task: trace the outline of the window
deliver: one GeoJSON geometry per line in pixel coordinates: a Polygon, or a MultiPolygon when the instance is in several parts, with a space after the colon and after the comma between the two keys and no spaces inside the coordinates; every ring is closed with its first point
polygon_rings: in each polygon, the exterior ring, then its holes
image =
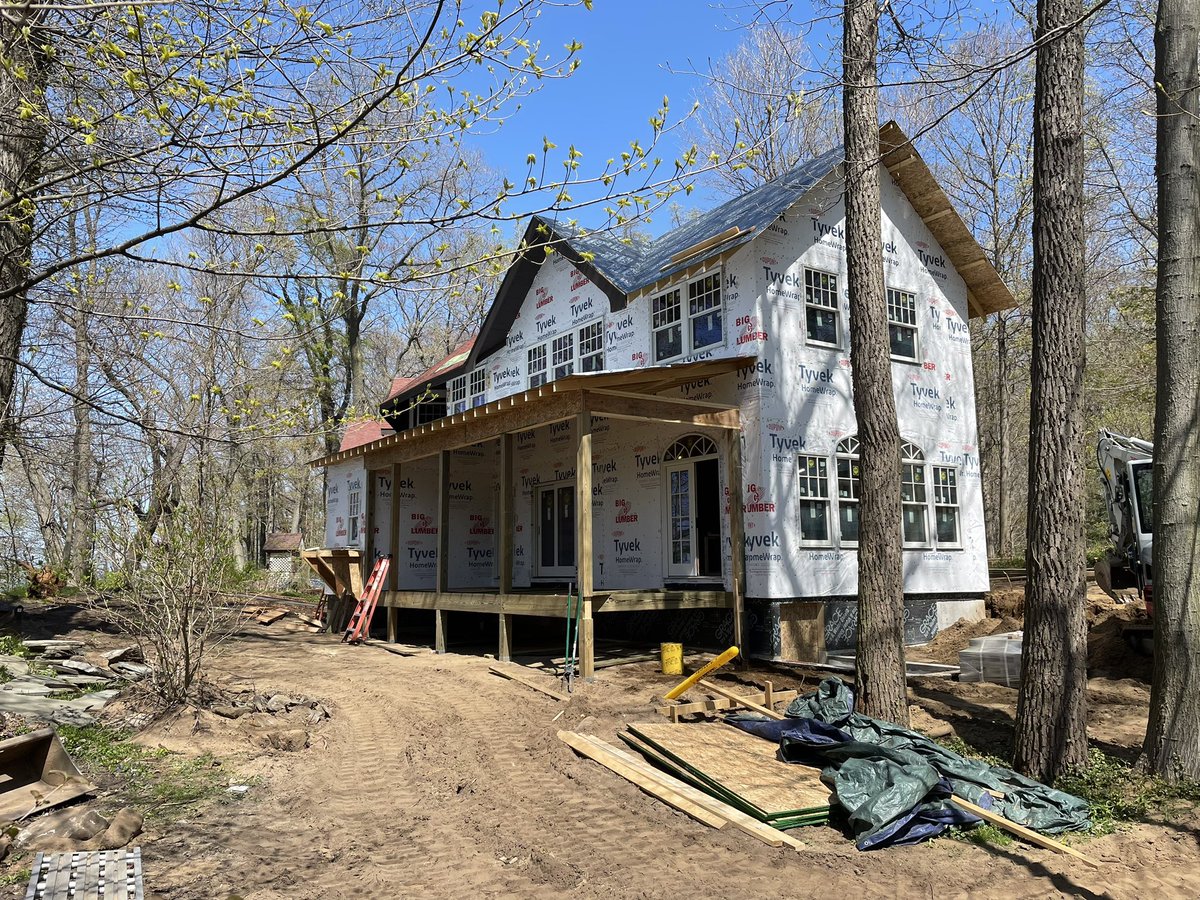
{"type": "Polygon", "coordinates": [[[463,375],[450,380],[448,386],[448,408],[450,414],[460,413],[467,409],[467,376],[463,375]]]}
{"type": "Polygon", "coordinates": [[[690,331],[692,352],[710,346],[721,343],[723,339],[720,271],[700,277],[688,284],[690,331]]]}
{"type": "Polygon", "coordinates": [[[486,396],[487,374],[485,369],[480,367],[470,373],[469,382],[469,404],[472,408],[483,405],[486,401],[486,396]]]}
{"type": "Polygon", "coordinates": [[[348,543],[357,544],[359,537],[359,520],[361,513],[361,489],[353,489],[349,492],[348,499],[348,514],[347,518],[348,528],[348,543]]]}
{"type": "Polygon", "coordinates": [[[798,485],[800,528],[800,534],[802,542],[829,543],[829,505],[828,459],[824,457],[805,455],[798,455],[798,485]]]}
{"type": "Polygon", "coordinates": [[[917,317],[915,294],[889,288],[886,293],[887,299],[891,354],[893,358],[910,361],[918,361],[917,317]]]}
{"type": "Polygon", "coordinates": [[[683,289],[675,288],[652,299],[651,306],[655,362],[663,362],[719,344],[724,340],[721,283],[721,272],[717,271],[694,279],[686,284],[687,305],[686,322],[683,307],[683,289]]]}
{"type": "Polygon", "coordinates": [[[575,487],[573,483],[558,483],[551,486],[537,488],[537,507],[539,517],[537,539],[537,572],[538,576],[575,575],[575,487]]]}
{"type": "Polygon", "coordinates": [[[681,302],[679,289],[675,289],[652,300],[652,325],[654,340],[654,353],[656,362],[682,355],[683,351],[681,327],[681,302]]]}
{"type": "Polygon", "coordinates": [[[933,478],[934,510],[936,538],[939,545],[960,545],[959,522],[959,504],[957,486],[957,468],[934,466],[932,470],[933,478]]]}
{"type": "Polygon", "coordinates": [[[900,466],[903,542],[904,546],[928,546],[928,536],[926,515],[927,503],[924,457],[920,449],[906,441],[901,443],[901,462],[900,466]]]}
{"type": "Polygon", "coordinates": [[[578,329],[578,354],[580,371],[585,373],[601,371],[603,367],[604,332],[603,321],[597,321],[578,329]]]}
{"type": "Polygon", "coordinates": [[[553,378],[558,379],[566,377],[572,374],[574,370],[574,333],[570,332],[552,340],[552,357],[551,362],[553,378]]]}
{"type": "Polygon", "coordinates": [[[844,439],[837,444],[835,461],[837,471],[839,532],[842,545],[857,545],[859,537],[859,499],[860,479],[859,440],[853,436],[844,439]]]}
{"type": "Polygon", "coordinates": [[[527,354],[528,368],[528,382],[529,388],[535,388],[547,382],[547,348],[544,343],[529,349],[527,354]]]}
{"type": "Polygon", "coordinates": [[[687,435],[677,440],[665,451],[664,462],[670,462],[701,457],[716,456],[718,452],[716,445],[709,437],[698,435],[687,435]]]}
{"type": "Polygon", "coordinates": [[[813,344],[837,347],[841,346],[838,282],[836,275],[805,268],[805,307],[807,342],[813,344]]]}

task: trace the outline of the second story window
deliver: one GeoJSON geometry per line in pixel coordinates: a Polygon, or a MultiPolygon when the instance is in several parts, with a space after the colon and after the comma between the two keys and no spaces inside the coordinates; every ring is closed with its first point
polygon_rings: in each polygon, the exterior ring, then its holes
{"type": "Polygon", "coordinates": [[[487,372],[483,367],[479,367],[471,372],[468,385],[469,393],[469,404],[471,408],[483,405],[486,401],[487,372]]]}
{"type": "Polygon", "coordinates": [[[552,344],[552,357],[551,362],[553,378],[558,379],[566,377],[572,374],[574,370],[574,333],[570,332],[553,339],[552,344]]]}
{"type": "Polygon", "coordinates": [[[460,413],[467,409],[467,376],[463,375],[450,380],[447,387],[448,410],[450,414],[460,413]]]}
{"type": "Polygon", "coordinates": [[[604,329],[603,321],[597,321],[578,329],[578,354],[580,371],[585,373],[601,371],[603,367],[604,329]]]}
{"type": "Polygon", "coordinates": [[[721,272],[717,270],[692,279],[683,287],[673,288],[651,299],[651,325],[653,336],[654,362],[666,362],[723,343],[724,335],[721,272]]]}
{"type": "Polygon", "coordinates": [[[812,269],[805,269],[805,313],[806,339],[809,344],[836,347],[841,347],[841,335],[838,290],[838,279],[836,275],[812,269]]]}
{"type": "Polygon", "coordinates": [[[667,360],[683,354],[681,315],[681,292],[677,288],[652,299],[652,324],[654,340],[654,358],[656,362],[667,360]]]}
{"type": "Polygon", "coordinates": [[[548,379],[547,372],[547,347],[544,343],[528,349],[527,359],[528,383],[529,388],[535,388],[546,383],[548,379]]]}
{"type": "Polygon", "coordinates": [[[692,352],[710,346],[721,343],[723,338],[720,271],[704,276],[688,284],[690,331],[692,352]]]}
{"type": "Polygon", "coordinates": [[[891,354],[893,359],[914,362],[918,361],[919,350],[916,305],[915,295],[909,292],[888,288],[886,292],[887,300],[891,354]]]}

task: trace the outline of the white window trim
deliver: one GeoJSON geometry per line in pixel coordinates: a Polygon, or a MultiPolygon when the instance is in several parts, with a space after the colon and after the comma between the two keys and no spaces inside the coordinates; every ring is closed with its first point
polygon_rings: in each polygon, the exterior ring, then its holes
{"type": "MultiPolygon", "coordinates": [[[[861,528],[861,500],[857,498],[853,499],[843,500],[840,495],[840,487],[837,483],[839,477],[837,471],[837,465],[840,460],[846,460],[852,463],[861,462],[860,453],[838,452],[835,447],[834,459],[834,470],[832,474],[834,479],[837,516],[836,522],[837,532],[837,544],[838,548],[855,549],[859,548],[859,540],[847,540],[842,537],[841,509],[844,502],[848,506],[855,506],[859,511],[861,528]]],[[[857,482],[861,491],[861,476],[855,478],[851,472],[851,479],[857,482]]]]}
{"type": "MultiPolygon", "coordinates": [[[[909,328],[913,331],[914,357],[901,356],[891,353],[891,360],[908,364],[917,365],[921,364],[922,346],[919,324],[919,317],[916,313],[917,299],[916,292],[902,288],[887,286],[885,290],[885,303],[887,307],[889,328],[894,324],[904,328],[909,328]],[[892,292],[905,295],[913,298],[913,310],[914,320],[912,324],[893,321],[891,314],[891,305],[888,301],[887,295],[892,292]]],[[[889,349],[890,347],[890,334],[889,336],[889,349]]]]}
{"type": "Polygon", "coordinates": [[[550,355],[548,372],[550,382],[567,377],[575,373],[576,359],[576,349],[575,332],[571,330],[552,337],[547,343],[550,355]],[[561,345],[566,341],[566,352],[563,356],[563,349],[561,345]],[[566,367],[567,371],[560,375],[558,370],[566,367]]]}
{"type": "Polygon", "coordinates": [[[804,328],[806,345],[825,348],[843,349],[845,331],[842,314],[839,277],[837,273],[811,267],[804,267],[803,271],[804,283],[804,328]],[[808,311],[810,307],[815,309],[830,310],[834,313],[837,333],[837,338],[835,342],[831,343],[814,339],[808,327],[808,311]],[[809,273],[826,276],[833,280],[833,293],[834,303],[832,307],[825,304],[810,302],[808,292],[808,277],[809,273]]]}
{"type": "Polygon", "coordinates": [[[526,353],[526,384],[528,389],[532,389],[550,381],[550,356],[548,343],[543,342],[529,347],[526,353]],[[532,367],[533,357],[539,349],[541,353],[542,367],[535,373],[532,367]],[[535,374],[542,374],[543,380],[537,385],[533,384],[535,374]]]}
{"type": "Polygon", "coordinates": [[[825,464],[825,477],[821,480],[819,475],[813,476],[818,484],[823,481],[824,497],[798,496],[796,500],[797,540],[800,546],[820,548],[832,548],[834,538],[833,531],[835,527],[840,527],[840,521],[835,525],[835,508],[832,501],[830,479],[830,457],[819,454],[796,454],[795,470],[798,480],[808,476],[801,476],[799,467],[801,460],[814,459],[825,464]],[[802,504],[814,500],[823,502],[825,506],[826,535],[824,539],[807,539],[803,537],[803,526],[800,520],[802,515],[802,504]]]}
{"type": "Polygon", "coordinates": [[[362,494],[361,489],[353,489],[348,492],[347,503],[347,543],[358,542],[361,534],[360,519],[362,515],[362,494]]]}
{"type": "Polygon", "coordinates": [[[577,369],[580,373],[584,372],[583,363],[584,359],[599,356],[599,367],[587,371],[594,372],[604,371],[605,365],[605,335],[603,319],[597,319],[580,326],[576,331],[576,340],[575,345],[577,369]],[[584,332],[599,326],[599,349],[586,354],[583,352],[584,332]]]}
{"type": "Polygon", "coordinates": [[[930,499],[932,507],[932,527],[931,536],[936,547],[943,550],[963,550],[962,535],[962,504],[961,489],[962,483],[960,466],[931,465],[932,478],[931,485],[930,499]],[[953,542],[944,542],[939,539],[937,532],[937,517],[938,509],[943,507],[952,508],[956,511],[957,529],[957,540],[953,542]],[[955,502],[951,504],[937,502],[937,478],[936,473],[938,469],[950,470],[954,476],[954,490],[955,502]]]}
{"type": "Polygon", "coordinates": [[[650,320],[650,354],[654,364],[674,362],[700,352],[709,352],[725,348],[728,344],[729,333],[723,273],[722,267],[700,273],[653,295],[648,305],[650,320]],[[690,286],[709,277],[716,277],[720,299],[717,305],[694,317],[689,312],[690,307],[688,294],[690,286]],[[693,345],[692,319],[710,314],[713,309],[719,310],[721,320],[721,339],[697,349],[693,345]],[[678,292],[679,318],[669,326],[654,328],[654,301],[674,292],[678,292]],[[657,332],[673,326],[679,326],[681,333],[681,353],[668,357],[657,358],[655,336],[657,332]]]}
{"type": "Polygon", "coordinates": [[[930,549],[934,546],[931,531],[930,511],[931,501],[931,494],[928,467],[923,451],[919,460],[904,453],[903,446],[910,443],[915,449],[915,443],[905,440],[901,440],[901,457],[899,462],[900,468],[898,474],[903,486],[903,467],[907,465],[920,468],[923,479],[921,484],[925,492],[924,501],[905,501],[901,497],[901,510],[902,514],[901,529],[901,544],[903,549],[930,549]],[[910,542],[905,539],[903,517],[904,510],[909,507],[919,508],[924,518],[924,526],[925,540],[921,542],[910,542]]]}
{"type": "Polygon", "coordinates": [[[542,482],[534,486],[532,492],[533,551],[530,570],[532,580],[558,580],[577,577],[579,556],[579,546],[574,547],[575,564],[571,566],[543,566],[541,562],[541,550],[542,528],[540,499],[542,494],[547,491],[557,492],[560,488],[568,487],[574,490],[576,483],[574,479],[542,482]]]}
{"type": "Polygon", "coordinates": [[[487,370],[481,366],[471,372],[468,379],[467,400],[468,408],[472,408],[486,404],[487,384],[487,370]]]}
{"type": "Polygon", "coordinates": [[[447,414],[451,415],[463,412],[468,408],[467,393],[467,382],[468,376],[464,374],[451,379],[447,384],[447,414]]]}

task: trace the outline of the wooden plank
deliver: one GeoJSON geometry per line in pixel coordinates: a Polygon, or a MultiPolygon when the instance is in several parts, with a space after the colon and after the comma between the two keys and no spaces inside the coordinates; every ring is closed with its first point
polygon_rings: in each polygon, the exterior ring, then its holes
{"type": "Polygon", "coordinates": [[[447,652],[446,645],[446,619],[447,611],[443,609],[434,609],[435,625],[435,632],[434,651],[440,654],[444,654],[447,652]]]}
{"type": "Polygon", "coordinates": [[[602,592],[593,596],[596,612],[623,612],[717,608],[731,608],[734,602],[734,593],[719,590],[711,591],[697,590],[685,591],[646,590],[642,591],[622,591],[602,592]]]}
{"type": "Polygon", "coordinates": [[[579,634],[579,673],[582,678],[594,678],[595,664],[595,642],[594,623],[592,601],[586,597],[583,601],[582,615],[578,622],[579,634]]]}
{"type": "Polygon", "coordinates": [[[1028,842],[1049,850],[1076,858],[1094,867],[1099,868],[1098,863],[1080,852],[1064,844],[1011,821],[996,813],[979,806],[956,795],[952,795],[951,799],[953,803],[990,823],[1019,837],[1028,842]]]}
{"type": "Polygon", "coordinates": [[[500,594],[493,592],[449,592],[440,594],[434,591],[396,591],[385,593],[380,599],[379,605],[386,608],[419,609],[457,611],[562,617],[566,602],[566,595],[517,593],[511,594],[500,594]]]}
{"type": "Polygon", "coordinates": [[[698,683],[708,690],[721,696],[735,701],[749,709],[776,720],[783,720],[785,716],[751,700],[706,680],[702,680],[698,683]]]}
{"type": "Polygon", "coordinates": [[[287,615],[289,610],[276,608],[268,611],[257,617],[256,622],[261,625],[270,625],[287,615]]]}
{"type": "Polygon", "coordinates": [[[376,554],[374,534],[375,514],[375,500],[378,472],[368,469],[366,473],[366,495],[362,506],[363,518],[361,531],[363,547],[363,558],[373,564],[376,554]]]}
{"type": "Polygon", "coordinates": [[[396,643],[398,638],[399,609],[394,607],[390,607],[386,609],[386,628],[387,626],[386,638],[389,643],[396,643]]]}
{"type": "Polygon", "coordinates": [[[799,661],[819,658],[825,647],[824,622],[825,602],[811,602],[791,601],[779,604],[780,628],[780,658],[799,661]]]}
{"type": "Polygon", "coordinates": [[[498,646],[497,659],[502,662],[510,662],[512,657],[512,622],[513,618],[511,614],[500,613],[498,617],[498,646]]]}
{"type": "Polygon", "coordinates": [[[788,846],[800,851],[807,848],[805,843],[760,821],[720,800],[652,766],[644,759],[639,759],[590,735],[584,735],[595,743],[607,748],[625,760],[633,762],[644,772],[663,779],[669,779],[675,790],[725,818],[730,824],[747,834],[772,846],[788,846]]]}
{"type": "Polygon", "coordinates": [[[723,828],[729,821],[706,806],[688,797],[676,787],[687,787],[664,774],[658,773],[651,775],[621,757],[599,741],[566,731],[557,731],[559,739],[579,753],[599,763],[637,786],[647,793],[704,824],[717,829],[723,828]]]}
{"type": "Polygon", "coordinates": [[[609,418],[640,420],[686,425],[690,427],[702,427],[726,429],[740,429],[740,412],[734,407],[719,410],[690,406],[684,401],[666,400],[657,396],[619,396],[597,391],[586,391],[584,405],[595,414],[609,418]]]}
{"type": "MultiPolygon", "coordinates": [[[[400,463],[396,463],[391,466],[392,492],[391,523],[391,541],[385,552],[392,554],[394,563],[391,567],[386,588],[395,590],[399,584],[399,566],[400,536],[401,530],[399,493],[402,475],[400,463]]],[[[389,635],[393,634],[392,627],[392,617],[389,613],[389,635]]]]}
{"type": "Polygon", "coordinates": [[[705,722],[685,725],[665,723],[632,724],[627,727],[635,736],[644,738],[729,791],[766,813],[827,807],[832,803],[831,790],[820,781],[821,770],[814,767],[784,761],[778,758],[779,745],[722,723],[705,722]]]}
{"type": "Polygon", "coordinates": [[[577,454],[575,503],[576,519],[576,589],[583,606],[578,626],[579,674],[583,679],[594,678],[595,646],[592,594],[593,590],[593,503],[592,492],[593,452],[592,417],[585,394],[580,413],[577,418],[577,454]]]}
{"type": "Polygon", "coordinates": [[[515,672],[501,667],[489,666],[489,671],[494,674],[521,684],[560,702],[565,702],[571,700],[569,696],[553,690],[537,683],[533,680],[515,672]]]}
{"type": "MultiPolygon", "coordinates": [[[[683,703],[678,703],[657,707],[656,712],[661,715],[670,716],[674,713],[678,715],[687,715],[697,713],[713,713],[739,707],[739,702],[726,698],[719,698],[683,703]]],[[[774,702],[789,702],[797,696],[798,692],[794,690],[773,691],[774,702]]],[[[749,697],[753,702],[766,704],[766,699],[760,694],[749,697]]]]}
{"type": "Polygon", "coordinates": [[[732,608],[734,640],[736,646],[743,649],[745,575],[744,554],[744,509],[742,503],[744,492],[741,453],[741,430],[728,434],[726,441],[726,486],[730,496],[729,513],[730,519],[732,608]]]}

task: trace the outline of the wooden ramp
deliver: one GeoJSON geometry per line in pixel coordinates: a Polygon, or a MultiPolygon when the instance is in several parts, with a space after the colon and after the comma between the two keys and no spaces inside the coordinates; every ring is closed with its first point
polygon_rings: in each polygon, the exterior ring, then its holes
{"type": "Polygon", "coordinates": [[[673,775],[765,822],[784,828],[827,821],[832,793],[820,780],[820,769],[779,760],[775,744],[722,723],[672,724],[630,724],[620,737],[653,763],[673,775]]]}

